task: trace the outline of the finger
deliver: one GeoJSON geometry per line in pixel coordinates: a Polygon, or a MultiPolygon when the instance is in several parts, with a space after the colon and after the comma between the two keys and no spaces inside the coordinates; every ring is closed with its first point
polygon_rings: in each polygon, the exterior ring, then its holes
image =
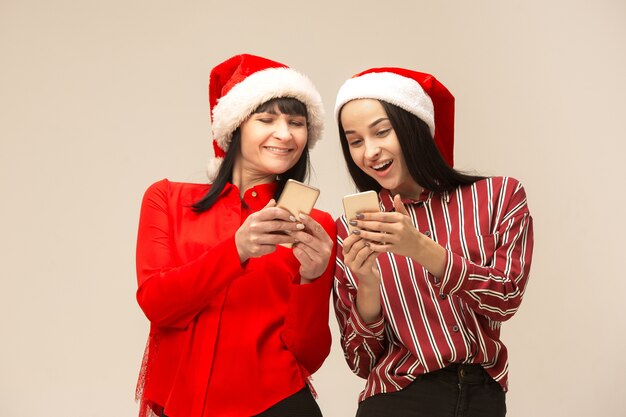
{"type": "Polygon", "coordinates": [[[298,245],[309,254],[310,258],[314,261],[316,266],[324,265],[328,263],[332,253],[333,243],[330,239],[323,241],[304,232],[291,233],[299,241],[298,245]]]}
{"type": "Polygon", "coordinates": [[[390,233],[394,231],[394,227],[395,223],[389,222],[385,222],[366,220],[354,220],[356,221],[351,221],[351,225],[356,227],[360,230],[357,234],[361,234],[361,232],[365,230],[390,233]]]}
{"type": "Polygon", "coordinates": [[[309,249],[304,245],[300,241],[294,245],[294,252],[293,250],[294,255],[298,260],[303,267],[311,267],[314,262],[313,257],[312,257],[309,249]]]}
{"type": "Polygon", "coordinates": [[[364,238],[363,233],[367,232],[388,233],[393,233],[396,229],[396,223],[385,223],[365,220],[361,220],[357,222],[357,226],[359,229],[359,235],[364,238]]]}
{"type": "Polygon", "coordinates": [[[369,243],[369,248],[373,251],[377,253],[379,253],[390,252],[392,248],[391,249],[391,245],[372,242],[369,243]]]}
{"type": "Polygon", "coordinates": [[[344,257],[347,261],[345,262],[348,262],[354,260],[358,254],[363,248],[367,246],[368,242],[364,239],[360,239],[351,246],[349,251],[345,252],[344,253],[344,257]]]}
{"type": "Polygon", "coordinates": [[[408,215],[408,210],[407,212],[406,208],[403,203],[399,194],[396,194],[394,197],[393,202],[396,212],[400,213],[404,215],[408,215]]]}
{"type": "Polygon", "coordinates": [[[275,245],[288,243],[292,244],[298,241],[290,235],[283,233],[268,233],[266,234],[260,234],[253,240],[253,244],[258,245],[275,245]]]}
{"type": "Polygon", "coordinates": [[[343,245],[342,252],[344,255],[348,253],[352,250],[353,245],[358,244],[356,243],[363,240],[360,236],[355,234],[352,234],[343,240],[343,245]]]}
{"type": "Polygon", "coordinates": [[[397,222],[404,218],[404,214],[400,213],[392,212],[367,212],[365,213],[359,213],[357,216],[357,220],[362,221],[373,221],[387,223],[392,223],[397,222]]]}
{"type": "Polygon", "coordinates": [[[252,227],[253,230],[258,233],[269,233],[285,231],[288,232],[292,232],[305,229],[305,226],[301,223],[295,223],[290,221],[278,220],[274,219],[274,220],[259,221],[255,223],[252,227]]]}
{"type": "Polygon", "coordinates": [[[315,220],[310,216],[300,212],[299,217],[300,221],[306,226],[306,228],[312,232],[313,236],[323,240],[325,238],[330,239],[324,228],[315,220]]]}
{"type": "Polygon", "coordinates": [[[360,234],[361,237],[371,243],[376,242],[383,244],[392,244],[397,243],[397,238],[395,234],[383,232],[378,232],[367,230],[363,230],[360,234]]]}
{"type": "Polygon", "coordinates": [[[358,269],[362,268],[368,264],[368,262],[372,262],[378,255],[378,253],[372,251],[372,250],[369,246],[365,246],[359,250],[355,259],[355,265],[358,265],[358,269]]]}
{"type": "Polygon", "coordinates": [[[285,221],[296,222],[297,220],[289,211],[284,209],[284,208],[272,206],[273,207],[265,207],[256,213],[257,219],[263,221],[267,220],[276,219],[285,221]]]}

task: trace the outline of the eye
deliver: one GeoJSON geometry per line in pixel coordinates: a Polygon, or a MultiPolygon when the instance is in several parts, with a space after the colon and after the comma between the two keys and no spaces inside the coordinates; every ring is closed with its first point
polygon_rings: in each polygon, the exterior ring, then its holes
{"type": "Polygon", "coordinates": [[[256,119],[258,121],[265,124],[269,124],[273,122],[273,119],[268,117],[260,117],[256,119]]]}
{"type": "Polygon", "coordinates": [[[379,137],[384,137],[388,135],[391,131],[393,129],[389,128],[384,128],[386,129],[382,129],[376,132],[376,136],[379,137]]]}
{"type": "Polygon", "coordinates": [[[362,139],[358,138],[354,139],[348,139],[348,143],[350,147],[357,147],[363,143],[362,139]]]}
{"type": "Polygon", "coordinates": [[[298,127],[302,127],[306,126],[306,122],[301,120],[299,120],[295,119],[297,120],[292,120],[288,123],[290,123],[290,125],[298,127]]]}

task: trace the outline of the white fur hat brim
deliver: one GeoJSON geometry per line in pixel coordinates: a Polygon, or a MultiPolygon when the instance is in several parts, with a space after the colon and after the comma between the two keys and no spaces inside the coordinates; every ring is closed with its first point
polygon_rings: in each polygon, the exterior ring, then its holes
{"type": "Polygon", "coordinates": [[[342,86],[338,92],[335,107],[335,120],[339,120],[338,118],[342,107],[350,101],[358,99],[375,99],[384,101],[397,106],[415,115],[425,122],[429,127],[431,134],[435,135],[434,108],[432,100],[417,81],[391,72],[375,72],[348,79],[342,86]]]}
{"type": "Polygon", "coordinates": [[[227,94],[219,99],[212,112],[212,127],[214,140],[226,152],[230,144],[233,132],[262,104],[274,98],[285,97],[292,97],[302,102],[307,107],[308,129],[308,137],[307,146],[312,149],[323,133],[324,121],[324,110],[320,94],[308,77],[290,68],[269,68],[251,74],[230,89],[227,94]]]}

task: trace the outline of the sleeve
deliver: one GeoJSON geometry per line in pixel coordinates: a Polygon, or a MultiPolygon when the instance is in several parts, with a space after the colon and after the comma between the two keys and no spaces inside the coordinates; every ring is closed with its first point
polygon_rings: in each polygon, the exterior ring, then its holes
{"type": "Polygon", "coordinates": [[[498,241],[490,266],[480,266],[448,250],[444,273],[440,285],[440,292],[444,294],[453,294],[462,297],[473,310],[496,321],[505,321],[514,315],[522,301],[531,265],[533,245],[533,221],[528,209],[525,189],[516,181],[509,178],[507,186],[513,190],[495,205],[504,207],[497,223],[496,234],[498,241]]]}
{"type": "MultiPolygon", "coordinates": [[[[282,335],[283,342],[287,348],[295,357],[309,375],[318,370],[330,352],[331,340],[329,325],[329,303],[334,267],[334,259],[337,245],[333,244],[332,250],[328,265],[324,273],[310,284],[299,284],[299,273],[291,288],[290,297],[282,335]]],[[[332,219],[326,212],[316,219],[324,228],[334,243],[336,233],[332,219]]]]}
{"type": "Polygon", "coordinates": [[[343,240],[347,235],[347,226],[342,216],[337,221],[337,247],[336,264],[333,295],[335,312],[339,325],[341,346],[347,363],[355,374],[363,378],[367,378],[385,349],[387,343],[384,331],[384,317],[378,322],[367,324],[362,320],[356,308],[357,282],[350,270],[344,263],[342,250],[343,240]]]}
{"type": "Polygon", "coordinates": [[[154,184],[146,191],[142,203],[139,224],[136,259],[138,286],[136,297],[140,306],[149,320],[155,325],[163,327],[184,328],[208,305],[216,294],[224,289],[231,280],[243,272],[233,236],[221,242],[198,256],[195,260],[183,265],[176,265],[174,261],[173,238],[171,234],[172,227],[168,213],[169,193],[169,181],[163,180],[154,184]]]}

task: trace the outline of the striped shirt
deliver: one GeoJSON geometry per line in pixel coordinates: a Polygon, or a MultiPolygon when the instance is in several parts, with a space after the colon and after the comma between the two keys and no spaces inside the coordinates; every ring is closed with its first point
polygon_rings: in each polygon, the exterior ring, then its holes
{"type": "MultiPolygon", "coordinates": [[[[507,349],[500,339],[500,325],[517,311],[523,297],[531,262],[533,243],[532,219],[528,209],[524,188],[516,179],[504,177],[492,177],[441,194],[425,191],[418,200],[404,200],[405,206],[416,228],[437,242],[447,250],[445,272],[441,279],[435,277],[413,259],[389,253],[378,255],[377,262],[381,275],[381,295],[382,317],[379,322],[367,324],[360,318],[355,305],[358,279],[343,262],[341,247],[348,234],[347,220],[343,216],[336,220],[338,242],[336,270],[334,284],[334,306],[340,329],[342,346],[347,361],[353,372],[367,380],[365,388],[359,397],[360,401],[379,393],[398,391],[410,384],[418,375],[440,369],[452,363],[480,364],[506,391],[508,371],[507,349]]],[[[379,194],[381,210],[394,211],[390,192],[383,189],[379,194]]]]}

